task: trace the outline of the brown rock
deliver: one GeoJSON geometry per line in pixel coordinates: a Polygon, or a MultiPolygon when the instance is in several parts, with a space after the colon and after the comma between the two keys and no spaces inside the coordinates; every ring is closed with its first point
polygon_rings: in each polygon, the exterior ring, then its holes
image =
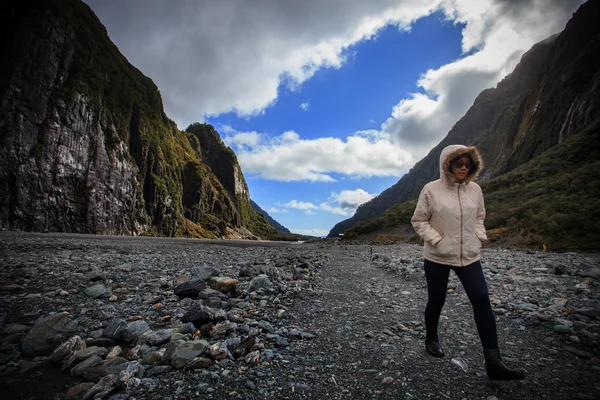
{"type": "Polygon", "coordinates": [[[235,279],[227,277],[212,277],[210,280],[210,286],[211,288],[220,292],[225,293],[236,290],[237,288],[238,281],[235,279]]]}

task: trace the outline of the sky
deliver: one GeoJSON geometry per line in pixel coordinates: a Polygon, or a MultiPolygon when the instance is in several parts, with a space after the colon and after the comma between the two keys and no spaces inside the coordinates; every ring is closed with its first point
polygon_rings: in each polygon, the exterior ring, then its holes
{"type": "Polygon", "coordinates": [[[582,0],[369,0],[85,0],[105,26],[110,37],[129,61],[158,85],[166,113],[182,130],[194,122],[211,123],[238,157],[253,200],[291,232],[324,237],[335,224],[352,216],[357,208],[395,183],[444,138],[453,125],[462,117],[482,90],[493,87],[514,69],[521,57],[533,44],[561,31],[582,0]]]}

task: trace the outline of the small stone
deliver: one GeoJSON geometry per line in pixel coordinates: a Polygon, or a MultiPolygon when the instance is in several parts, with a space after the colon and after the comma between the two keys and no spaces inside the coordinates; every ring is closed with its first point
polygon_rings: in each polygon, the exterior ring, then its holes
{"type": "Polygon", "coordinates": [[[96,364],[102,361],[101,357],[95,354],[88,358],[71,368],[70,373],[71,375],[80,377],[84,375],[86,371],[92,368],[96,364]]]}
{"type": "Polygon", "coordinates": [[[192,369],[206,369],[210,368],[213,364],[214,363],[211,359],[204,357],[196,357],[187,365],[192,369]]]}
{"type": "Polygon", "coordinates": [[[538,310],[538,306],[534,305],[536,304],[526,303],[521,303],[523,304],[519,304],[518,307],[520,310],[527,311],[536,311],[538,310]]]}
{"type": "Polygon", "coordinates": [[[590,318],[596,318],[600,317],[600,309],[598,309],[590,307],[582,307],[584,308],[575,309],[576,314],[580,314],[590,318]]]}
{"type": "Polygon", "coordinates": [[[122,349],[121,347],[117,345],[112,348],[106,356],[105,359],[107,360],[111,360],[116,358],[121,355],[122,349]]]}
{"type": "Polygon", "coordinates": [[[585,351],[569,346],[565,346],[565,350],[570,353],[580,358],[586,359],[590,359],[594,357],[592,353],[585,351]]]}
{"type": "Polygon", "coordinates": [[[260,356],[260,352],[258,351],[252,351],[244,357],[245,362],[248,364],[256,364],[259,362],[260,356]]]}
{"type": "Polygon", "coordinates": [[[173,333],[173,329],[161,329],[159,330],[149,332],[151,333],[146,332],[147,334],[147,343],[151,346],[159,346],[169,341],[173,333]]]}
{"type": "Polygon", "coordinates": [[[104,297],[107,293],[107,288],[102,284],[95,284],[97,285],[90,286],[85,289],[84,293],[89,296],[95,298],[104,297]]]}
{"type": "Polygon", "coordinates": [[[197,266],[193,268],[192,268],[190,272],[193,279],[208,280],[210,277],[218,275],[218,270],[215,268],[211,266],[207,265],[200,265],[202,266],[197,266]]]}
{"type": "Polygon", "coordinates": [[[86,348],[86,343],[77,335],[72,337],[57,348],[53,351],[49,358],[50,361],[54,363],[60,363],[66,358],[75,352],[82,349],[86,348]]]}
{"type": "Polygon", "coordinates": [[[382,380],[382,384],[387,385],[388,385],[394,382],[394,378],[392,377],[386,377],[382,380]]]}
{"type": "Polygon", "coordinates": [[[551,318],[552,317],[542,312],[537,312],[536,315],[537,319],[544,322],[549,321],[551,318]]]}
{"type": "Polygon", "coordinates": [[[275,329],[272,324],[267,321],[263,320],[262,320],[260,321],[259,322],[259,326],[264,330],[270,333],[274,333],[275,331],[275,329]]]}
{"type": "Polygon", "coordinates": [[[197,298],[200,291],[206,288],[206,284],[203,279],[194,279],[189,281],[188,281],[176,286],[173,290],[174,294],[182,298],[197,298]]]}
{"type": "Polygon", "coordinates": [[[44,355],[48,355],[59,345],[71,335],[69,335],[71,318],[67,312],[55,314],[47,317],[40,317],[36,322],[34,326],[24,338],[22,344],[22,352],[27,356],[44,355]]]}
{"type": "Polygon", "coordinates": [[[269,289],[273,288],[273,284],[267,275],[259,275],[251,280],[251,281],[248,288],[248,293],[251,293],[256,291],[260,289],[269,289]]]}
{"type": "Polygon", "coordinates": [[[464,372],[467,373],[468,371],[468,365],[464,359],[460,358],[453,358],[452,360],[451,358],[451,363],[455,365],[459,368],[464,372]]]}
{"type": "Polygon", "coordinates": [[[565,325],[555,325],[553,328],[554,331],[558,333],[564,334],[571,333],[571,328],[565,325]]]}
{"type": "Polygon", "coordinates": [[[182,368],[190,362],[196,357],[203,353],[208,347],[208,343],[204,340],[196,340],[187,342],[180,345],[175,349],[172,358],[172,366],[177,369],[182,368]]]}
{"type": "Polygon", "coordinates": [[[215,320],[215,310],[209,307],[202,305],[195,305],[187,311],[180,320],[183,322],[189,322],[193,323],[196,327],[200,327],[205,324],[215,320]]]}
{"type": "Polygon", "coordinates": [[[148,330],[150,329],[147,323],[143,320],[139,320],[131,322],[127,325],[123,331],[123,340],[128,343],[133,344],[137,343],[139,338],[148,330]]]}
{"type": "Polygon", "coordinates": [[[297,383],[293,385],[292,390],[294,392],[300,394],[309,394],[312,392],[312,388],[309,386],[305,384],[301,384],[297,383]]]}
{"type": "Polygon", "coordinates": [[[69,389],[66,394],[65,397],[66,400],[74,400],[83,397],[88,390],[90,390],[95,384],[92,382],[85,382],[76,385],[70,388],[69,389]]]}
{"type": "Polygon", "coordinates": [[[211,288],[220,292],[225,293],[236,290],[238,282],[238,280],[227,277],[213,277],[209,279],[211,288]]]}
{"type": "Polygon", "coordinates": [[[94,270],[87,274],[87,275],[85,278],[86,280],[95,282],[96,281],[100,281],[104,279],[102,272],[103,271],[98,270],[94,270]]]}
{"type": "Polygon", "coordinates": [[[108,397],[109,394],[116,390],[119,382],[117,375],[111,374],[105,376],[84,395],[83,400],[102,399],[108,397]]]}
{"type": "Polygon", "coordinates": [[[127,363],[127,366],[119,374],[119,381],[127,386],[127,383],[133,378],[142,378],[146,369],[140,363],[136,361],[131,362],[127,363]]]}
{"type": "Polygon", "coordinates": [[[115,318],[109,322],[103,332],[103,335],[108,338],[115,340],[120,340],[122,336],[123,332],[127,325],[127,322],[123,319],[119,318],[115,318]]]}

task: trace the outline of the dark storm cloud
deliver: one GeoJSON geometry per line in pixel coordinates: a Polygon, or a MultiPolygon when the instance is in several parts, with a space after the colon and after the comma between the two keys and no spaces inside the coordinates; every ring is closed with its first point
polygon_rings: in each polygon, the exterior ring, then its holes
{"type": "Polygon", "coordinates": [[[85,0],[105,25],[111,38],[131,62],[156,82],[162,93],[167,113],[177,121],[186,123],[203,118],[204,113],[216,114],[234,109],[245,115],[259,112],[276,99],[281,75],[285,74],[292,78],[291,83],[305,79],[318,67],[339,64],[339,45],[352,39],[358,26],[369,17],[376,19],[397,1],[328,0],[290,1],[260,0],[246,1],[239,0],[201,1],[183,0],[173,1],[151,0],[85,0]]]}

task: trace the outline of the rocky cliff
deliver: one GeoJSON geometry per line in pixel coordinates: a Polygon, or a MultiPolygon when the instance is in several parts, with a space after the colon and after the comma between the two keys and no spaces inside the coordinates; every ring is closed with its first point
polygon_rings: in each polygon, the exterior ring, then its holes
{"type": "MultiPolygon", "coordinates": [[[[486,168],[481,178],[482,182],[491,181],[527,164],[551,149],[562,144],[570,136],[591,131],[597,134],[600,105],[598,98],[600,79],[600,27],[595,21],[595,16],[600,14],[600,1],[589,1],[580,7],[566,26],[563,32],[537,44],[523,56],[515,70],[494,88],[483,91],[476,99],[473,105],[449,132],[447,136],[394,185],[372,200],[360,206],[353,217],[337,224],[330,232],[328,237],[336,237],[360,222],[382,216],[390,207],[416,198],[426,183],[439,177],[438,163],[441,150],[449,144],[461,143],[478,146],[486,162],[486,168]]],[[[506,220],[512,216],[501,216],[506,220]]]]}
{"type": "Polygon", "coordinates": [[[9,0],[0,5],[0,38],[5,47],[3,60],[0,69],[0,226],[12,229],[109,234],[157,234],[171,236],[221,237],[230,235],[255,236],[246,229],[257,223],[262,231],[275,230],[251,208],[247,185],[234,153],[222,143],[217,132],[209,125],[192,124],[188,132],[178,130],[176,124],[165,115],[160,94],[154,83],[129,63],[107,36],[106,30],[87,5],[78,0],[9,0]]]}

